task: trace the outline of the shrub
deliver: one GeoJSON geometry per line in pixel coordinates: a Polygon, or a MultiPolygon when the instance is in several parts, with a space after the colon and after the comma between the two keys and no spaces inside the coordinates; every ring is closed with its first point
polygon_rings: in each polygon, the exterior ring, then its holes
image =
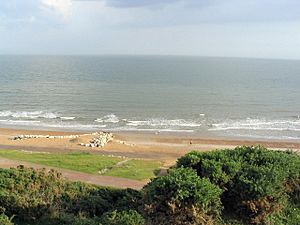
{"type": "Polygon", "coordinates": [[[292,204],[288,204],[288,205],[285,209],[284,208],[280,214],[274,216],[270,216],[268,219],[267,223],[269,224],[276,225],[280,225],[284,224],[289,225],[299,225],[300,223],[300,208],[292,204]]]}
{"type": "Polygon", "coordinates": [[[225,150],[206,153],[192,152],[179,159],[177,163],[177,167],[189,167],[195,169],[200,177],[207,178],[213,183],[223,188],[222,201],[226,211],[237,211],[241,217],[255,224],[264,224],[272,217],[276,217],[290,202],[299,203],[300,183],[300,157],[296,154],[291,152],[273,151],[260,146],[254,147],[238,147],[233,150],[225,150]]]}
{"type": "Polygon", "coordinates": [[[209,178],[211,182],[219,186],[224,190],[226,190],[229,184],[235,176],[240,170],[242,166],[241,160],[235,152],[228,149],[229,150],[218,151],[214,151],[209,153],[203,152],[198,152],[194,151],[178,159],[177,164],[177,168],[183,167],[187,168],[191,168],[195,169],[200,177],[204,177],[209,178]]]}
{"type": "Polygon", "coordinates": [[[18,167],[20,168],[7,170],[0,169],[0,205],[5,208],[7,215],[15,215],[18,219],[31,221],[39,218],[49,213],[49,209],[55,205],[57,199],[62,195],[64,182],[60,174],[52,170],[48,172],[44,170],[25,169],[22,167],[18,167]]]}
{"type": "Polygon", "coordinates": [[[102,216],[101,220],[100,225],[143,225],[145,224],[145,220],[144,219],[138,212],[134,210],[124,211],[120,211],[114,210],[114,211],[106,213],[102,216]]]}
{"type": "Polygon", "coordinates": [[[42,218],[33,225],[99,225],[99,219],[98,217],[94,217],[92,218],[79,214],[80,215],[76,215],[68,213],[63,213],[63,212],[51,218],[48,217],[42,218]]]}
{"type": "Polygon", "coordinates": [[[0,214],[5,212],[6,215],[10,216],[14,215],[19,222],[27,222],[39,224],[72,224],[76,222],[78,224],[88,224],[91,217],[91,222],[97,217],[101,217],[103,213],[115,210],[124,210],[137,209],[140,203],[141,196],[140,192],[130,189],[119,190],[115,189],[98,187],[78,182],[69,182],[62,178],[59,172],[42,170],[36,170],[29,168],[20,167],[16,169],[0,169],[0,214]]]}
{"type": "Polygon", "coordinates": [[[144,194],[143,198],[145,205],[145,212],[148,217],[150,224],[162,225],[173,224],[173,225],[186,224],[194,225],[199,224],[213,224],[213,222],[219,218],[222,208],[220,199],[221,189],[214,185],[207,179],[202,179],[197,176],[196,172],[191,169],[183,168],[171,170],[166,176],[155,178],[143,189],[144,194]]]}
{"type": "MultiPolygon", "coordinates": [[[[141,195],[138,191],[130,189],[118,190],[120,189],[102,188],[97,187],[82,188],[85,190],[77,191],[70,191],[70,189],[74,189],[74,187],[71,188],[69,187],[66,192],[63,196],[64,200],[63,202],[65,210],[71,213],[82,213],[90,217],[99,216],[106,212],[114,210],[122,210],[137,209],[140,203],[141,195]]],[[[79,186],[75,186],[76,189],[79,186]]]]}
{"type": "Polygon", "coordinates": [[[4,214],[0,214],[0,224],[3,225],[14,225],[12,221],[12,218],[10,218],[4,214]]]}

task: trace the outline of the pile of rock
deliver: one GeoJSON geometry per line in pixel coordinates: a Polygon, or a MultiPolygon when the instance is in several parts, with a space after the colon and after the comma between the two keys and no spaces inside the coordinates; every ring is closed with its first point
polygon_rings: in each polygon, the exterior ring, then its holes
{"type": "Polygon", "coordinates": [[[113,141],[113,134],[108,132],[98,132],[96,137],[94,138],[88,143],[87,144],[83,143],[79,144],[82,146],[95,148],[93,147],[103,147],[108,143],[112,141],[113,141]]]}
{"type": "Polygon", "coordinates": [[[40,138],[55,139],[73,139],[78,138],[82,136],[93,135],[91,136],[96,136],[88,143],[87,144],[83,143],[79,144],[82,146],[91,147],[104,147],[105,145],[113,140],[113,134],[108,132],[93,132],[95,133],[76,135],[57,136],[45,135],[19,135],[15,136],[10,140],[15,140],[34,139],[40,138]]]}
{"type": "Polygon", "coordinates": [[[12,140],[16,140],[31,139],[42,138],[57,139],[70,138],[68,139],[73,138],[77,138],[81,136],[79,135],[73,135],[63,136],[59,136],[43,135],[18,135],[14,137],[13,136],[12,140]]]}

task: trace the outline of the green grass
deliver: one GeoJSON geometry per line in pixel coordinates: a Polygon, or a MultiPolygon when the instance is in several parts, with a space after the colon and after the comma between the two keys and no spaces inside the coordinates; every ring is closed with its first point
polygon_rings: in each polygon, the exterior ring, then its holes
{"type": "Polygon", "coordinates": [[[154,171],[158,169],[162,164],[161,162],[152,160],[137,160],[133,159],[119,166],[115,167],[111,170],[106,173],[105,175],[114,176],[120,176],[132,179],[141,180],[148,179],[154,177],[154,171]]]}
{"type": "Polygon", "coordinates": [[[19,160],[40,164],[55,167],[68,169],[78,171],[94,174],[96,174],[101,170],[105,168],[111,167],[122,160],[122,158],[103,156],[99,155],[95,155],[87,153],[69,153],[65,154],[57,153],[50,154],[44,153],[32,153],[23,151],[13,150],[0,150],[0,157],[2,157],[10,159],[19,160]]]}
{"type": "Polygon", "coordinates": [[[154,176],[154,171],[158,169],[161,165],[160,161],[148,160],[130,160],[123,164],[119,166],[115,165],[119,162],[126,160],[123,158],[98,155],[84,152],[68,153],[38,153],[15,150],[0,150],[0,157],[16,160],[24,161],[48,166],[67,169],[93,174],[99,174],[99,170],[108,169],[108,172],[101,175],[106,175],[127,178],[131,179],[140,180],[148,179],[154,176]]]}

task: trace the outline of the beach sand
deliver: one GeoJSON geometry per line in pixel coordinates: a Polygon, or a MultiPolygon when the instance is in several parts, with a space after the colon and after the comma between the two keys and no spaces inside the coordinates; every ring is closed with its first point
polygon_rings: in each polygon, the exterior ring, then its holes
{"type": "Polygon", "coordinates": [[[166,167],[175,164],[177,158],[193,150],[205,151],[209,150],[227,148],[233,148],[242,145],[262,145],[269,148],[280,149],[290,149],[299,151],[300,147],[300,141],[266,140],[256,140],[232,139],[220,137],[204,138],[195,136],[179,135],[138,133],[128,132],[120,132],[114,133],[114,140],[106,145],[102,148],[93,148],[82,146],[80,146],[80,143],[87,143],[95,136],[91,135],[81,136],[77,138],[50,139],[44,138],[16,140],[11,140],[14,136],[19,135],[31,134],[34,135],[60,135],[65,136],[73,134],[83,134],[79,132],[62,132],[46,131],[32,130],[6,129],[0,128],[0,149],[11,149],[35,151],[48,152],[61,152],[84,151],[96,154],[124,156],[132,158],[153,159],[163,161],[166,167]]]}
{"type": "MultiPolygon", "coordinates": [[[[0,128],[0,150],[23,150],[37,152],[58,152],[62,153],[83,151],[95,154],[121,156],[130,158],[160,160],[162,163],[160,174],[165,174],[168,168],[176,164],[176,159],[193,150],[205,151],[217,149],[232,148],[243,145],[263,145],[269,148],[285,150],[289,149],[299,151],[300,149],[300,142],[292,141],[268,140],[251,140],[231,139],[219,137],[210,138],[184,135],[156,134],[143,133],[123,132],[114,133],[114,140],[106,145],[102,148],[94,148],[82,146],[79,143],[88,143],[95,136],[90,134],[73,138],[57,138],[53,139],[49,138],[24,139],[20,140],[12,140],[12,138],[18,135],[43,135],[58,136],[81,135],[87,133],[73,132],[60,132],[32,130],[8,129],[0,128]]],[[[90,174],[58,168],[53,168],[48,166],[31,163],[20,160],[12,160],[4,158],[0,158],[0,168],[8,168],[15,167],[21,164],[27,167],[52,169],[56,169],[66,178],[70,180],[84,182],[102,186],[110,186],[118,188],[128,188],[141,189],[149,180],[140,181],[121,178],[90,174]]]]}

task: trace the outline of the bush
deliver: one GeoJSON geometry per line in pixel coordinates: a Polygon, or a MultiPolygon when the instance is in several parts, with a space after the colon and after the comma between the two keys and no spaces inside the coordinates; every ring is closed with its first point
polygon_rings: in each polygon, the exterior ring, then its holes
{"type": "Polygon", "coordinates": [[[12,216],[15,224],[48,225],[103,225],[139,225],[146,224],[164,225],[233,224],[240,225],[244,222],[253,224],[296,225],[300,224],[300,156],[292,152],[272,151],[259,146],[257,147],[239,147],[233,150],[228,149],[204,153],[198,152],[192,152],[177,160],[177,169],[169,170],[166,176],[155,178],[140,191],[129,189],[122,190],[98,187],[78,182],[69,182],[62,178],[58,172],[52,171],[28,169],[21,167],[14,169],[0,169],[0,225],[12,225],[12,216]],[[220,216],[224,205],[222,220],[220,216]]]}
{"type": "Polygon", "coordinates": [[[33,224],[36,225],[99,225],[99,221],[100,221],[98,217],[94,217],[92,218],[82,215],[83,214],[75,215],[70,213],[66,213],[62,212],[61,213],[51,218],[48,217],[42,218],[38,221],[33,224]]]}
{"type": "Polygon", "coordinates": [[[193,225],[200,224],[213,224],[215,220],[219,219],[222,207],[220,199],[221,189],[214,185],[207,179],[202,179],[197,176],[196,172],[191,169],[179,168],[180,169],[170,170],[166,176],[155,178],[143,189],[144,194],[143,198],[145,206],[145,212],[148,217],[150,224],[163,225],[174,224],[172,225],[187,224],[193,225]]]}
{"type": "MultiPolygon", "coordinates": [[[[74,189],[74,187],[69,186],[66,192],[63,196],[64,199],[63,204],[67,212],[78,214],[78,213],[82,213],[90,217],[99,216],[106,212],[114,210],[122,210],[137,209],[140,203],[141,195],[138,191],[130,189],[118,190],[120,189],[102,188],[97,187],[82,188],[85,190],[77,191],[70,191],[70,189],[74,189]]],[[[79,187],[76,184],[75,188],[79,187]]]]}
{"type": "Polygon", "coordinates": [[[3,225],[14,225],[12,222],[12,218],[10,218],[4,214],[0,214],[0,224],[3,225]]]}
{"type": "Polygon", "coordinates": [[[145,220],[144,219],[138,212],[134,210],[124,211],[120,211],[114,210],[114,211],[107,213],[104,214],[101,219],[100,225],[143,225],[145,224],[145,220]]]}
{"type": "Polygon", "coordinates": [[[94,221],[94,218],[101,217],[103,213],[115,210],[124,210],[137,209],[141,198],[141,193],[131,189],[126,189],[122,190],[98,187],[78,182],[69,182],[62,178],[59,172],[42,170],[36,170],[29,168],[20,167],[16,169],[0,169],[0,214],[5,212],[6,215],[11,216],[15,215],[15,219],[20,223],[27,222],[31,224],[77,224],[89,224],[89,221],[94,221]]]}
{"type": "Polygon", "coordinates": [[[269,217],[267,223],[269,224],[276,225],[280,225],[284,224],[289,225],[299,225],[300,223],[300,208],[292,204],[289,204],[281,213],[275,216],[271,216],[270,219],[269,217]]]}
{"type": "Polygon", "coordinates": [[[26,221],[32,221],[37,219],[48,213],[50,209],[56,204],[56,200],[61,197],[64,190],[64,181],[59,173],[52,171],[47,172],[44,170],[24,169],[22,166],[17,169],[9,169],[11,170],[0,169],[0,204],[5,210],[6,214],[10,216],[15,215],[19,219],[26,221]]]}
{"type": "Polygon", "coordinates": [[[265,224],[270,218],[280,214],[282,210],[288,206],[289,202],[295,203],[299,203],[300,189],[300,157],[296,154],[291,152],[273,151],[260,146],[254,147],[248,147],[238,147],[234,150],[225,150],[206,153],[194,152],[188,154],[178,160],[177,167],[185,167],[195,169],[200,177],[207,178],[213,183],[223,188],[222,201],[226,211],[233,211],[238,212],[243,219],[255,224],[265,224]]]}

